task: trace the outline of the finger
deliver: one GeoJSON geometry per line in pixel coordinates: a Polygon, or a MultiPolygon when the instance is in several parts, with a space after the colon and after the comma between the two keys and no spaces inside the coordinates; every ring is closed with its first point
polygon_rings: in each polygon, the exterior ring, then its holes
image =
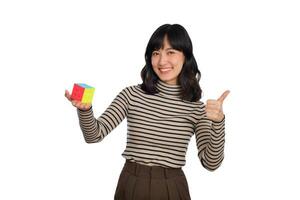
{"type": "Polygon", "coordinates": [[[80,102],[79,102],[76,100],[71,100],[72,104],[74,107],[78,107],[78,106],[80,102]]]}
{"type": "Polygon", "coordinates": [[[83,103],[80,105],[80,109],[84,110],[88,110],[89,109],[91,104],[87,103],[83,103]]]}
{"type": "Polygon", "coordinates": [[[83,103],[79,101],[77,105],[77,109],[78,108],[82,110],[86,110],[87,108],[87,104],[85,103],[83,103]]]}
{"type": "Polygon", "coordinates": [[[221,105],[219,106],[206,106],[205,109],[207,112],[218,112],[223,110],[221,105]]]}
{"type": "Polygon", "coordinates": [[[231,91],[227,90],[218,98],[218,102],[219,100],[222,104],[223,102],[230,92],[231,91]]]}
{"type": "Polygon", "coordinates": [[[218,104],[220,103],[216,100],[212,99],[208,99],[206,102],[206,105],[213,105],[218,104]]]}
{"type": "Polygon", "coordinates": [[[68,90],[65,90],[65,96],[70,102],[71,100],[71,96],[68,90]]]}
{"type": "Polygon", "coordinates": [[[213,101],[208,101],[206,105],[205,104],[206,108],[215,109],[220,109],[222,107],[222,103],[216,100],[211,100],[213,101]]]}
{"type": "Polygon", "coordinates": [[[79,100],[79,102],[77,102],[76,107],[82,109],[83,111],[84,107],[83,102],[82,104],[79,100]]]}
{"type": "Polygon", "coordinates": [[[91,106],[91,104],[89,103],[86,104],[86,109],[89,109],[91,106]]]}
{"type": "Polygon", "coordinates": [[[86,110],[87,108],[87,104],[85,103],[84,102],[81,106],[83,110],[86,110]]]}
{"type": "Polygon", "coordinates": [[[83,104],[79,104],[77,108],[82,109],[80,110],[85,110],[85,105],[83,104]]]}
{"type": "Polygon", "coordinates": [[[84,107],[85,110],[88,110],[90,108],[90,104],[85,104],[84,107]]]}
{"type": "Polygon", "coordinates": [[[222,106],[220,105],[207,105],[206,108],[207,110],[211,110],[215,111],[222,110],[222,106]]]}

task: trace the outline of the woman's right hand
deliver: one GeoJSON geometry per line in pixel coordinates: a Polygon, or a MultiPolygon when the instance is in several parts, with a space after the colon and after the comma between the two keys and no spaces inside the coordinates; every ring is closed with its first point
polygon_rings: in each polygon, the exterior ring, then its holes
{"type": "Polygon", "coordinates": [[[65,90],[65,97],[71,102],[73,106],[81,110],[89,110],[91,108],[92,104],[84,103],[79,102],[81,101],[73,100],[72,101],[71,96],[68,90],[65,90]]]}

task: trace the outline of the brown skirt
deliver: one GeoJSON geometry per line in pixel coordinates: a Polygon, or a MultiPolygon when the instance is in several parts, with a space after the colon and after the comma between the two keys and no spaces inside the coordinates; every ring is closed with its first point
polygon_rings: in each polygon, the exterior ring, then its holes
{"type": "Polygon", "coordinates": [[[126,161],[119,177],[118,183],[115,191],[114,200],[190,200],[190,197],[188,185],[184,172],[181,168],[166,168],[158,166],[149,166],[143,165],[127,160],[126,161]]]}

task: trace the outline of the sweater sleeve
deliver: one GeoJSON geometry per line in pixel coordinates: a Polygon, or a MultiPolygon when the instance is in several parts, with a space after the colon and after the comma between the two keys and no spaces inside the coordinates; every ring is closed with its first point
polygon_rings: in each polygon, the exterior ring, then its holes
{"type": "MultiPolygon", "coordinates": [[[[213,171],[217,169],[221,164],[224,158],[225,131],[225,115],[224,117],[220,122],[216,122],[208,119],[206,115],[207,114],[204,114],[204,118],[203,116],[196,125],[195,131],[195,135],[198,152],[198,156],[200,160],[203,167],[210,171],[213,171]]],[[[204,109],[203,112],[205,112],[204,109]]]]}
{"type": "Polygon", "coordinates": [[[79,124],[85,140],[88,143],[96,143],[102,141],[104,138],[106,136],[123,121],[126,116],[127,118],[129,102],[129,97],[127,93],[127,87],[120,92],[102,114],[101,116],[96,119],[94,116],[92,107],[88,110],[84,111],[84,110],[77,109],[77,113],[79,118],[79,124]]]}

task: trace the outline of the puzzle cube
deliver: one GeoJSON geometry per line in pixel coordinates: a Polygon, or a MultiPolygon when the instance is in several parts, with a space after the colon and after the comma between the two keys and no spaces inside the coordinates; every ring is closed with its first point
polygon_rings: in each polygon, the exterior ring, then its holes
{"type": "Polygon", "coordinates": [[[71,99],[73,100],[77,100],[82,102],[83,103],[92,103],[93,96],[94,94],[95,88],[92,87],[86,84],[82,83],[75,83],[73,87],[72,93],[71,95],[71,99]]]}

